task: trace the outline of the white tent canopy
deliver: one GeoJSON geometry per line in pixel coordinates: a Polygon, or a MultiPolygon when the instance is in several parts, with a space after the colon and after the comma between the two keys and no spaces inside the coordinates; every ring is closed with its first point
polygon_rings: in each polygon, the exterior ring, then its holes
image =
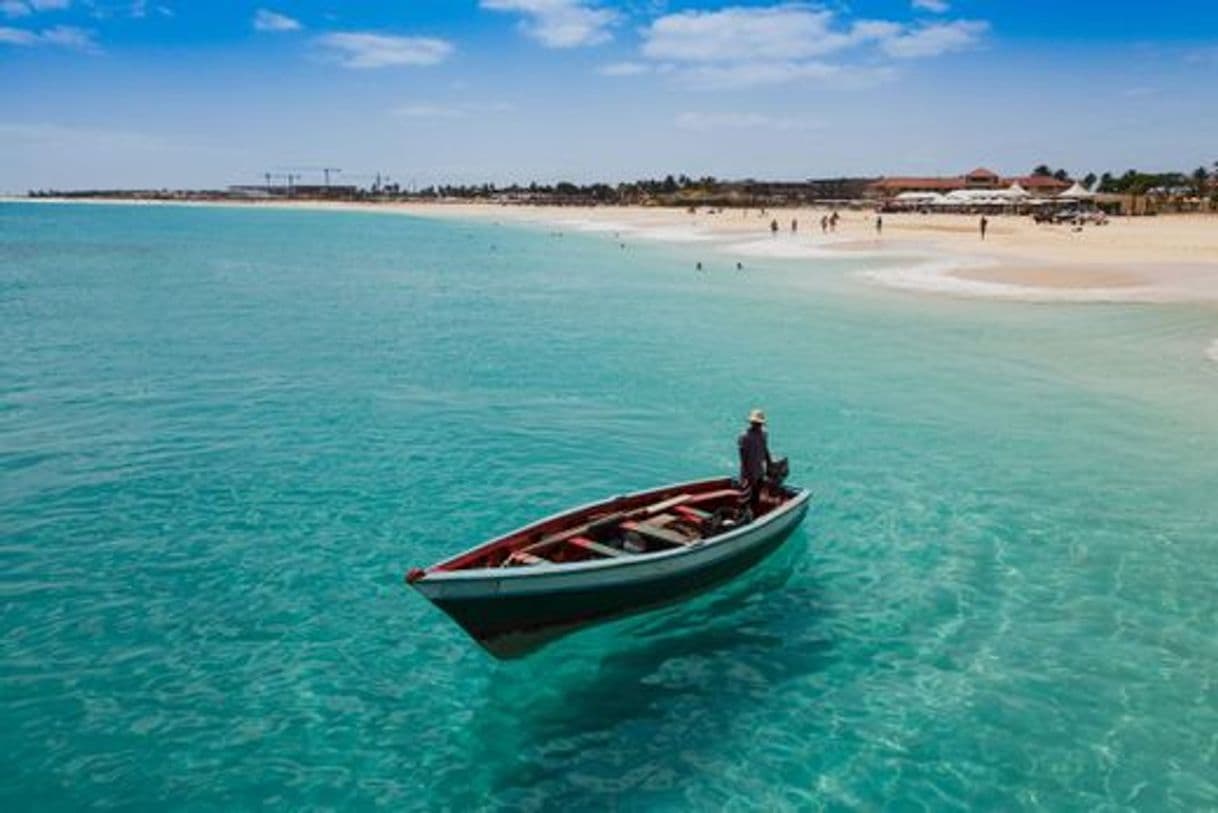
{"type": "Polygon", "coordinates": [[[1090,199],[1094,197],[1094,193],[1090,192],[1076,180],[1071,187],[1057,196],[1061,199],[1068,199],[1077,200],[1090,199]]]}
{"type": "Polygon", "coordinates": [[[941,200],[943,196],[935,192],[918,192],[911,191],[898,194],[894,199],[902,202],[919,202],[932,203],[941,200]]]}
{"type": "Polygon", "coordinates": [[[948,192],[945,198],[951,201],[964,203],[981,201],[992,196],[992,192],[988,190],[965,190],[961,189],[948,192]]]}
{"type": "Polygon", "coordinates": [[[1006,196],[1010,198],[1023,199],[1031,197],[1030,193],[1026,190],[1017,182],[1013,182],[1009,188],[1005,190],[1006,196]]]}
{"type": "Polygon", "coordinates": [[[985,204],[992,205],[1002,205],[1011,203],[1020,197],[1007,188],[998,190],[955,190],[947,194],[944,199],[948,204],[975,205],[985,204]]]}

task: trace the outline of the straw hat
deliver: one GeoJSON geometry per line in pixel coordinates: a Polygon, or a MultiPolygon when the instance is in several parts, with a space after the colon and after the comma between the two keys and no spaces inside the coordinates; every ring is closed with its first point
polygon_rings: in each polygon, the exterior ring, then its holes
{"type": "Polygon", "coordinates": [[[764,412],[760,409],[753,409],[749,415],[749,422],[757,424],[766,424],[766,417],[764,412]]]}

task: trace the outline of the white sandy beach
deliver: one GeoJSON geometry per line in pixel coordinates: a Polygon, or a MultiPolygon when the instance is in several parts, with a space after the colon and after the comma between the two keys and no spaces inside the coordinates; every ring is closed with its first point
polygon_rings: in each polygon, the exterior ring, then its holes
{"type": "Polygon", "coordinates": [[[812,258],[848,253],[855,256],[908,257],[909,263],[887,264],[865,274],[874,283],[926,293],[1036,301],[1104,302],[1115,301],[1218,303],[1218,215],[1168,215],[1112,219],[1104,226],[1089,225],[1078,231],[1067,225],[1036,225],[1030,217],[990,216],[987,240],[980,240],[976,215],[884,213],[882,234],[876,234],[874,212],[842,210],[836,231],[824,234],[819,223],[826,209],[723,210],[718,212],[651,207],[557,207],[456,203],[347,203],[335,202],[251,203],[221,202],[180,205],[267,206],[335,210],[369,210],[426,217],[464,218],[531,224],[564,230],[615,234],[623,240],[650,240],[707,244],[716,250],[743,257],[812,258]],[[771,220],[779,221],[778,235],[770,234],[771,220]],[[798,222],[798,232],[791,233],[792,219],[798,222]]]}
{"type": "Polygon", "coordinates": [[[1218,216],[1186,215],[1111,219],[1105,226],[1086,226],[1079,232],[1066,225],[1037,225],[1029,217],[991,216],[986,241],[980,239],[977,217],[966,215],[883,214],[883,234],[876,235],[874,213],[842,210],[836,231],[822,235],[820,222],[824,209],[730,210],[714,213],[643,207],[529,207],[458,204],[411,204],[391,207],[417,215],[487,218],[501,221],[534,222],[576,230],[620,233],[624,239],[715,241],[723,251],[744,256],[765,256],[796,259],[846,253],[911,257],[908,266],[869,274],[875,282],[920,291],[1038,301],[1189,301],[1218,303],[1218,216]],[[772,236],[769,223],[776,218],[781,229],[772,236]],[[799,231],[791,233],[791,220],[798,221],[799,231]]]}

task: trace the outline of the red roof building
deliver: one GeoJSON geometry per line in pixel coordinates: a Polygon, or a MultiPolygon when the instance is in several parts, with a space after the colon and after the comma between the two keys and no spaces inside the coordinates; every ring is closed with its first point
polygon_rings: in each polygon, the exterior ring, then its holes
{"type": "Polygon", "coordinates": [[[905,192],[935,192],[944,193],[961,189],[1006,189],[1016,182],[1034,196],[1053,196],[1069,188],[1070,183],[1050,176],[1036,176],[1002,177],[987,168],[977,168],[964,175],[951,177],[887,177],[879,179],[868,186],[867,193],[868,197],[888,199],[905,192]]]}

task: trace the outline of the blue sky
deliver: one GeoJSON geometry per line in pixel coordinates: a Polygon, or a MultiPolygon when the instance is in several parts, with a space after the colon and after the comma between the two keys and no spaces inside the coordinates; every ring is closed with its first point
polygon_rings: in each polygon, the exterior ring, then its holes
{"type": "Polygon", "coordinates": [[[379,171],[406,185],[443,182],[624,179],[683,172],[694,176],[798,178],[856,174],[955,173],[983,164],[1003,172],[1023,172],[1042,161],[1078,172],[1130,169],[1188,169],[1218,160],[1218,3],[1213,0],[1072,0],[854,0],[850,2],[684,2],[677,0],[465,0],[264,2],[157,0],[0,0],[0,192],[52,187],[210,187],[259,182],[266,171],[332,166],[360,184],[379,171]]]}

